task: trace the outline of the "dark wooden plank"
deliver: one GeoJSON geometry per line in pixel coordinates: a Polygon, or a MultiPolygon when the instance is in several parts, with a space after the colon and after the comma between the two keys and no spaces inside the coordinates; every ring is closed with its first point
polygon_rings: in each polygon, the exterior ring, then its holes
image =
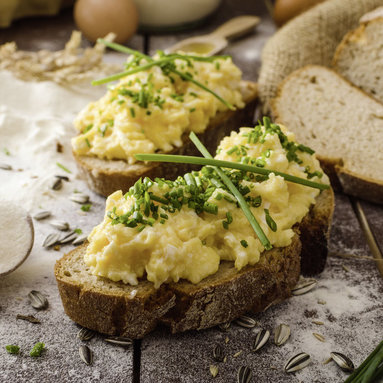
{"type": "Polygon", "coordinates": [[[371,254],[363,232],[361,229],[348,196],[341,194],[336,194],[336,205],[333,222],[331,233],[330,252],[344,254],[360,256],[373,256],[371,254]]]}
{"type": "MultiPolygon", "coordinates": [[[[344,381],[347,375],[341,371],[333,363],[322,365],[332,351],[340,351],[351,357],[355,364],[359,364],[378,342],[381,335],[381,325],[383,318],[383,303],[380,298],[383,291],[383,283],[373,262],[364,259],[344,258],[333,256],[328,259],[325,271],[318,278],[318,287],[313,291],[305,295],[294,297],[262,313],[252,316],[260,323],[254,330],[244,329],[234,324],[226,334],[215,328],[199,332],[190,332],[173,336],[165,330],[159,330],[143,340],[141,359],[141,382],[151,382],[154,378],[159,382],[196,382],[207,381],[222,382],[235,381],[237,369],[243,364],[251,367],[255,382],[279,382],[294,381],[315,382],[344,381]],[[290,324],[292,335],[288,342],[280,348],[274,345],[271,337],[267,345],[257,353],[250,351],[257,331],[261,328],[272,330],[280,323],[290,324]],[[284,364],[288,358],[301,351],[309,353],[313,358],[310,366],[296,374],[295,378],[286,374],[283,370],[284,364]],[[227,363],[216,363],[212,357],[212,349],[217,344],[221,344],[227,356],[227,363]],[[219,375],[213,380],[208,369],[211,364],[219,366],[219,375]],[[324,336],[326,342],[321,342],[313,336],[314,332],[324,336]],[[313,320],[323,321],[323,325],[314,325],[313,320]],[[234,356],[241,351],[240,355],[234,356]]],[[[338,196],[330,247],[333,252],[360,255],[370,255],[369,251],[347,196],[338,196]]]]}
{"type": "Polygon", "coordinates": [[[28,279],[23,272],[18,270],[0,281],[0,337],[1,351],[0,364],[1,368],[0,377],[2,382],[8,381],[21,382],[50,382],[57,381],[64,382],[82,381],[86,382],[107,381],[132,381],[133,367],[133,348],[124,349],[112,346],[103,341],[102,337],[98,335],[88,342],[82,342],[77,337],[78,327],[65,315],[57,289],[56,283],[50,269],[44,268],[37,271],[36,275],[28,279]],[[48,310],[38,311],[32,308],[27,297],[28,293],[33,289],[39,290],[47,296],[49,303],[48,310]],[[94,355],[94,366],[86,366],[79,357],[79,347],[83,344],[89,345],[94,355]],[[29,352],[35,343],[39,341],[45,343],[46,350],[40,358],[30,358],[29,352]],[[16,319],[16,314],[33,315],[40,320],[42,324],[34,324],[21,320],[16,319]],[[21,354],[17,356],[7,354],[4,347],[9,344],[15,344],[20,346],[21,354]]]}
{"type": "Polygon", "coordinates": [[[368,201],[360,201],[360,203],[368,221],[368,222],[376,240],[381,252],[383,251],[383,206],[367,202],[368,201]]]}
{"type": "Polygon", "coordinates": [[[256,81],[260,64],[260,51],[267,38],[275,31],[275,27],[268,14],[263,1],[245,1],[237,2],[225,0],[219,9],[205,24],[196,30],[175,34],[163,34],[150,37],[149,50],[152,55],[157,49],[165,49],[179,41],[192,36],[207,34],[211,32],[224,22],[236,16],[245,15],[256,15],[262,18],[261,24],[257,26],[254,33],[231,42],[223,53],[232,55],[234,62],[242,69],[245,79],[256,81]]]}

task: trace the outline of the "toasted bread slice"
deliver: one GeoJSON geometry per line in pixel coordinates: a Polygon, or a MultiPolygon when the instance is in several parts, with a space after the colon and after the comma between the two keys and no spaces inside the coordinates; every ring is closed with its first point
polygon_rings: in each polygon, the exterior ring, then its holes
{"type": "MultiPolygon", "coordinates": [[[[117,190],[121,190],[125,192],[141,177],[163,177],[171,180],[175,179],[178,175],[182,175],[191,170],[199,169],[186,164],[152,163],[147,164],[139,162],[130,166],[126,161],[120,160],[106,160],[95,157],[87,156],[79,156],[73,152],[79,170],[81,174],[86,180],[90,188],[103,196],[107,196],[117,190]]],[[[243,126],[248,126],[253,124],[254,113],[257,94],[257,88],[255,83],[243,81],[241,85],[241,90],[245,104],[244,108],[233,111],[229,110],[224,112],[218,113],[210,122],[208,127],[203,133],[198,135],[201,140],[211,153],[215,153],[217,146],[223,137],[230,134],[234,127],[243,126]]],[[[193,155],[200,154],[188,138],[188,134],[184,133],[183,138],[183,146],[174,150],[170,154],[193,155]]]]}
{"type": "Polygon", "coordinates": [[[289,75],[280,85],[277,96],[271,103],[273,117],[276,121],[290,127],[291,131],[295,133],[297,141],[314,148],[323,168],[329,176],[333,187],[341,188],[345,193],[377,203],[383,203],[383,154],[382,150],[383,126],[383,104],[368,95],[350,83],[332,70],[325,67],[310,65],[297,70],[289,75]]]}
{"type": "Polygon", "coordinates": [[[194,329],[200,330],[234,319],[244,313],[250,311],[258,312],[264,310],[269,305],[288,298],[299,277],[301,268],[301,249],[303,243],[302,260],[302,272],[315,273],[322,271],[326,260],[328,235],[332,217],[334,202],[333,190],[325,190],[317,198],[317,203],[313,205],[309,213],[297,228],[291,244],[283,248],[275,248],[262,254],[260,262],[253,266],[247,266],[238,272],[232,262],[222,261],[218,272],[204,279],[196,285],[183,280],[176,283],[164,284],[156,291],[152,283],[142,279],[136,287],[92,275],[83,260],[87,244],[82,245],[66,255],[56,263],[55,272],[59,290],[66,314],[74,321],[87,328],[106,334],[142,338],[160,323],[168,325],[173,333],[194,329]],[[300,242],[300,232],[304,233],[300,242]]]}

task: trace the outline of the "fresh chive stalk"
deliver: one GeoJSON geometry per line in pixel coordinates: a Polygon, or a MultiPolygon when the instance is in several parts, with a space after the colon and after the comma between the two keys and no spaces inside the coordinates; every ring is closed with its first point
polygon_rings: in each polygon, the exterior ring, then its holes
{"type": "MultiPolygon", "coordinates": [[[[160,66],[168,63],[172,62],[177,59],[182,59],[187,60],[194,59],[195,56],[185,56],[177,54],[172,54],[165,56],[166,58],[158,60],[155,60],[149,56],[141,53],[137,51],[116,43],[112,43],[107,41],[103,39],[98,39],[97,42],[102,43],[108,47],[115,50],[123,53],[132,54],[138,57],[146,59],[149,63],[138,67],[128,71],[121,72],[117,74],[101,79],[93,81],[91,85],[98,85],[106,83],[112,81],[117,80],[128,75],[136,73],[148,69],[153,66],[158,65],[160,66]]],[[[186,81],[190,81],[202,89],[210,93],[226,106],[229,110],[235,110],[235,107],[225,100],[212,90],[193,78],[190,74],[180,72],[172,67],[169,67],[170,72],[176,74],[186,81]]],[[[202,61],[207,61],[205,60],[199,60],[202,61]]]]}
{"type": "Polygon", "coordinates": [[[374,350],[356,370],[348,377],[344,383],[371,383],[375,381],[383,374],[383,342],[382,340],[374,350]]]}
{"type": "Polygon", "coordinates": [[[250,172],[268,176],[269,174],[273,173],[284,178],[287,181],[307,186],[321,190],[329,189],[329,185],[319,183],[284,173],[255,166],[246,164],[228,161],[218,160],[211,158],[205,158],[193,156],[170,155],[164,154],[136,154],[135,157],[137,160],[144,161],[169,162],[176,163],[185,163],[197,165],[205,165],[226,168],[228,168],[250,172]]]}
{"type": "Polygon", "coordinates": [[[167,58],[149,62],[149,63],[142,65],[130,70],[121,72],[101,79],[92,81],[91,85],[99,85],[107,83],[112,81],[119,80],[119,79],[139,72],[144,71],[151,68],[151,67],[158,66],[174,61],[174,59],[172,58],[167,58]]]}
{"type": "MultiPolygon", "coordinates": [[[[213,166],[217,173],[233,195],[234,195],[238,202],[246,217],[253,228],[259,239],[266,250],[270,250],[272,247],[268,239],[254,216],[248,206],[245,200],[242,195],[235,186],[226,174],[224,173],[220,167],[213,166]]],[[[206,148],[194,133],[195,132],[191,132],[189,137],[194,144],[204,157],[212,159],[212,157],[206,148]]]]}
{"type": "Polygon", "coordinates": [[[56,165],[63,170],[68,173],[71,173],[71,171],[63,165],[61,163],[57,162],[56,161],[56,165]]]}

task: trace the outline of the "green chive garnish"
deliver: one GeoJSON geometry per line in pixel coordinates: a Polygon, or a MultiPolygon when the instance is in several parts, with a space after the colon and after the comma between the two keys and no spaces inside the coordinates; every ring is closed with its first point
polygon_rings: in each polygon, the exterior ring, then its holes
{"type": "Polygon", "coordinates": [[[84,134],[93,128],[93,124],[90,124],[86,126],[82,132],[84,134]]]}
{"type": "Polygon", "coordinates": [[[266,176],[272,173],[282,177],[287,181],[307,186],[321,190],[330,189],[329,185],[319,183],[284,173],[255,166],[235,162],[218,160],[211,158],[205,158],[193,156],[167,155],[168,154],[136,154],[135,158],[141,161],[154,161],[161,162],[184,163],[199,165],[208,165],[218,167],[235,169],[260,174],[266,176]]]}
{"type": "MultiPolygon", "coordinates": [[[[116,43],[110,43],[103,39],[98,39],[97,42],[102,43],[108,47],[121,52],[131,54],[139,58],[143,58],[150,62],[148,63],[126,71],[101,79],[93,81],[91,85],[98,85],[117,80],[123,77],[149,69],[154,66],[158,66],[166,73],[170,72],[176,74],[184,80],[189,81],[206,91],[210,93],[221,102],[230,110],[235,110],[235,107],[225,100],[212,90],[193,78],[191,74],[187,72],[181,72],[176,69],[174,62],[177,59],[181,59],[189,62],[192,60],[212,62],[215,58],[213,57],[203,57],[174,54],[165,55],[163,52],[160,59],[155,60],[149,56],[116,43]]],[[[226,56],[222,56],[218,58],[225,57],[226,56]]],[[[168,76],[171,80],[172,77],[168,76]]]]}
{"type": "Polygon", "coordinates": [[[63,170],[68,173],[71,173],[71,171],[63,165],[61,163],[57,162],[56,161],[56,165],[63,170]]]}
{"type": "Polygon", "coordinates": [[[19,354],[20,348],[19,346],[15,345],[9,345],[5,346],[6,351],[10,354],[15,354],[15,355],[19,354]]]}
{"type": "Polygon", "coordinates": [[[81,206],[81,210],[85,212],[88,212],[90,209],[92,205],[93,204],[84,204],[81,206]]]}
{"type": "Polygon", "coordinates": [[[5,146],[3,149],[4,153],[8,156],[10,156],[10,152],[5,146]]]}
{"type": "Polygon", "coordinates": [[[344,383],[368,383],[377,382],[380,380],[377,380],[383,376],[383,342],[382,340],[375,349],[355,371],[348,377],[344,383]]]}
{"type": "MultiPolygon", "coordinates": [[[[241,194],[232,182],[226,175],[221,168],[214,166],[215,170],[225,184],[233,195],[234,195],[243,211],[246,217],[253,228],[263,246],[267,250],[271,249],[272,247],[268,239],[249,208],[246,202],[241,194]]],[[[191,132],[189,137],[194,144],[204,157],[212,159],[212,157],[208,151],[195,134],[194,132],[191,132]]]]}
{"type": "Polygon", "coordinates": [[[39,342],[34,345],[30,352],[30,356],[35,357],[40,357],[45,347],[44,343],[40,342],[39,342]]]}
{"type": "Polygon", "coordinates": [[[273,232],[276,232],[277,230],[277,225],[275,221],[274,221],[270,215],[269,210],[270,209],[264,209],[266,221],[267,224],[273,232]]]}
{"type": "Polygon", "coordinates": [[[246,248],[248,247],[248,244],[246,240],[241,240],[240,242],[243,247],[246,248]]]}

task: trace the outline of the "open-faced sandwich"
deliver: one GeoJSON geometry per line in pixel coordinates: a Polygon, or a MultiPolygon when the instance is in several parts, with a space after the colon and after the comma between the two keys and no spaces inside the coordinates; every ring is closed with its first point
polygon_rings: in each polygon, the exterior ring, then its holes
{"type": "Polygon", "coordinates": [[[193,132],[190,138],[204,157],[171,156],[139,153],[138,158],[147,161],[186,162],[205,165],[201,170],[187,173],[173,181],[160,178],[142,178],[125,194],[118,190],[108,197],[104,219],[90,234],[88,243],[73,250],[56,263],[55,273],[65,311],[70,318],[85,327],[107,334],[141,338],[160,323],[168,325],[172,332],[206,328],[229,321],[249,311],[260,311],[269,305],[289,297],[301,272],[310,274],[322,271],[327,256],[327,238],[334,205],[333,194],[328,181],[311,149],[295,142],[294,135],[281,126],[272,123],[265,117],[263,124],[233,132],[221,141],[214,160],[193,132]]]}
{"type": "Polygon", "coordinates": [[[209,150],[214,151],[221,139],[235,127],[251,124],[253,119],[256,95],[256,84],[241,80],[241,72],[228,56],[216,56],[212,57],[159,53],[153,57],[148,56],[117,44],[105,42],[108,46],[131,54],[128,59],[124,72],[95,82],[95,85],[121,79],[116,85],[112,85],[101,99],[88,105],[79,115],[74,124],[79,133],[72,141],[73,152],[79,168],[91,188],[102,195],[107,196],[116,190],[126,191],[141,177],[165,177],[173,180],[179,175],[191,170],[190,165],[169,166],[163,163],[154,163],[146,164],[136,160],[135,153],[150,153],[197,154],[196,148],[188,139],[188,135],[191,131],[196,133],[209,150]]]}

